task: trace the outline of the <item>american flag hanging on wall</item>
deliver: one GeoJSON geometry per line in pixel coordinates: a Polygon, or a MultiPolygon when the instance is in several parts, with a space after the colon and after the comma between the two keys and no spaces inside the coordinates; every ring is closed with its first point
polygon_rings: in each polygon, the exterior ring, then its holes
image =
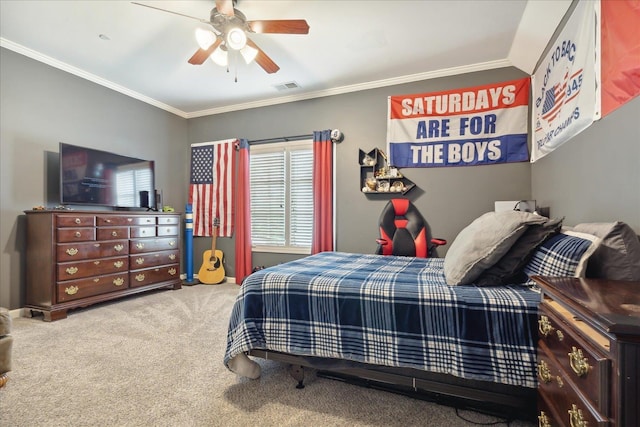
{"type": "Polygon", "coordinates": [[[218,237],[231,237],[233,233],[234,219],[234,187],[235,151],[234,147],[236,140],[227,140],[207,143],[191,144],[191,168],[189,202],[192,206],[193,212],[193,236],[212,236],[214,217],[219,219],[218,237]]]}

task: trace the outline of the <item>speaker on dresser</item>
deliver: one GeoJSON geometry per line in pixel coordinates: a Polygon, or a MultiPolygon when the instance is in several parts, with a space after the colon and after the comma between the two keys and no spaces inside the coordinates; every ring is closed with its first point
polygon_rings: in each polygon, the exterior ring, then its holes
{"type": "Polygon", "coordinates": [[[149,191],[140,191],[139,193],[140,203],[140,207],[143,208],[150,208],[149,203],[149,191]]]}
{"type": "Polygon", "coordinates": [[[161,212],[163,209],[163,195],[162,190],[155,189],[155,210],[161,212]]]}

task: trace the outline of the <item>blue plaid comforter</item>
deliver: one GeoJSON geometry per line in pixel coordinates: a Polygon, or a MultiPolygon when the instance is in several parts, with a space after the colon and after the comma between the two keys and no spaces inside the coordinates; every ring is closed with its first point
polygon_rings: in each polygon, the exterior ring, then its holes
{"type": "Polygon", "coordinates": [[[488,287],[466,286],[448,286],[445,281],[442,258],[416,258],[330,252],[325,252],[255,272],[245,279],[232,311],[228,332],[224,365],[237,354],[254,349],[264,349],[298,355],[340,359],[396,367],[408,367],[466,378],[529,387],[537,387],[535,370],[537,331],[537,308],[541,295],[522,285],[488,287]]]}

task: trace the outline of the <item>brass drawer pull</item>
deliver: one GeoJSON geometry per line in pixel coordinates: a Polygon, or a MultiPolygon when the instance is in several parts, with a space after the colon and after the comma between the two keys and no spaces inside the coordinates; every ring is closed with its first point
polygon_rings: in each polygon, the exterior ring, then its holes
{"type": "Polygon", "coordinates": [[[554,329],[550,322],[548,317],[544,315],[541,315],[539,322],[538,320],[539,326],[539,332],[545,337],[547,337],[554,329]]]}
{"type": "Polygon", "coordinates": [[[64,292],[69,295],[73,295],[77,293],[79,289],[77,286],[70,286],[66,288],[64,292]]]}
{"type": "Polygon", "coordinates": [[[74,235],[75,235],[75,237],[79,238],[81,237],[81,233],[78,231],[76,231],[74,235]]]}
{"type": "Polygon", "coordinates": [[[584,420],[582,412],[575,404],[572,404],[572,409],[568,410],[570,421],[570,423],[571,427],[587,427],[588,422],[584,420]]]}
{"type": "Polygon", "coordinates": [[[588,363],[588,358],[584,357],[581,349],[577,349],[576,347],[572,347],[572,351],[568,354],[571,368],[578,376],[582,376],[586,375],[591,367],[588,363]]]}
{"type": "Polygon", "coordinates": [[[170,275],[175,275],[176,273],[176,269],[174,268],[169,269],[168,271],[170,275]]]}
{"type": "Polygon", "coordinates": [[[101,261],[98,260],[94,261],[94,265],[96,265],[96,266],[100,264],[100,262],[101,261]]]}
{"type": "Polygon", "coordinates": [[[114,249],[115,251],[119,252],[123,250],[124,246],[120,244],[116,245],[115,244],[114,249]]]}
{"type": "Polygon", "coordinates": [[[138,249],[142,249],[144,248],[144,244],[139,242],[139,243],[136,244],[136,248],[138,249]]]}
{"type": "Polygon", "coordinates": [[[116,261],[115,261],[113,265],[117,268],[121,268],[124,264],[124,262],[120,260],[116,261]]]}
{"type": "Polygon", "coordinates": [[[111,223],[111,219],[105,219],[105,223],[111,223]]]}
{"type": "Polygon", "coordinates": [[[170,254],[169,257],[170,260],[174,260],[176,259],[176,255],[174,254],[170,254]]]}
{"type": "Polygon", "coordinates": [[[138,258],[135,260],[136,264],[140,265],[144,263],[144,258],[140,258],[142,257],[138,258]]]}
{"type": "Polygon", "coordinates": [[[118,235],[117,231],[112,231],[111,235],[114,237],[117,237],[118,235]]]}
{"type": "Polygon", "coordinates": [[[78,272],[78,268],[76,267],[68,267],[65,271],[68,273],[66,274],[72,275],[76,274],[78,272]]]}
{"type": "Polygon", "coordinates": [[[131,223],[133,220],[132,218],[127,218],[127,222],[131,223]]]}
{"type": "Polygon", "coordinates": [[[79,218],[75,218],[75,220],[74,220],[76,224],[81,224],[81,219],[79,218]]]}
{"type": "Polygon", "coordinates": [[[135,280],[139,282],[141,282],[145,280],[145,275],[143,274],[139,274],[135,276],[135,280]]]}
{"type": "Polygon", "coordinates": [[[564,335],[561,330],[557,330],[556,333],[559,341],[563,341],[564,337],[564,335]]]}
{"type": "Polygon", "coordinates": [[[550,370],[547,364],[544,360],[541,360],[537,366],[538,376],[544,383],[548,383],[552,381],[552,378],[550,370]]]}
{"type": "Polygon", "coordinates": [[[175,245],[175,241],[170,241],[169,244],[169,246],[174,246],[175,245]]]}
{"type": "Polygon", "coordinates": [[[539,427],[551,427],[551,425],[548,417],[545,413],[544,411],[541,411],[539,416],[538,417],[538,421],[539,427]]]}
{"type": "Polygon", "coordinates": [[[76,248],[69,248],[65,251],[68,255],[72,256],[76,255],[78,253],[78,249],[76,248]]]}
{"type": "Polygon", "coordinates": [[[118,287],[123,285],[124,283],[124,279],[120,277],[113,279],[113,284],[118,287]]]}

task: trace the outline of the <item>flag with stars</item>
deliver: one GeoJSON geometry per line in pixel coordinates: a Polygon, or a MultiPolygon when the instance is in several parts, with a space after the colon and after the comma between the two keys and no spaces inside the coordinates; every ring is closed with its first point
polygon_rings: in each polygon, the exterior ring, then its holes
{"type": "Polygon", "coordinates": [[[189,202],[193,209],[193,236],[213,236],[214,229],[213,224],[215,218],[219,218],[219,226],[216,233],[217,237],[231,237],[233,233],[234,213],[234,190],[233,186],[235,163],[235,154],[234,145],[236,140],[227,140],[208,143],[191,144],[191,168],[189,202]]]}

